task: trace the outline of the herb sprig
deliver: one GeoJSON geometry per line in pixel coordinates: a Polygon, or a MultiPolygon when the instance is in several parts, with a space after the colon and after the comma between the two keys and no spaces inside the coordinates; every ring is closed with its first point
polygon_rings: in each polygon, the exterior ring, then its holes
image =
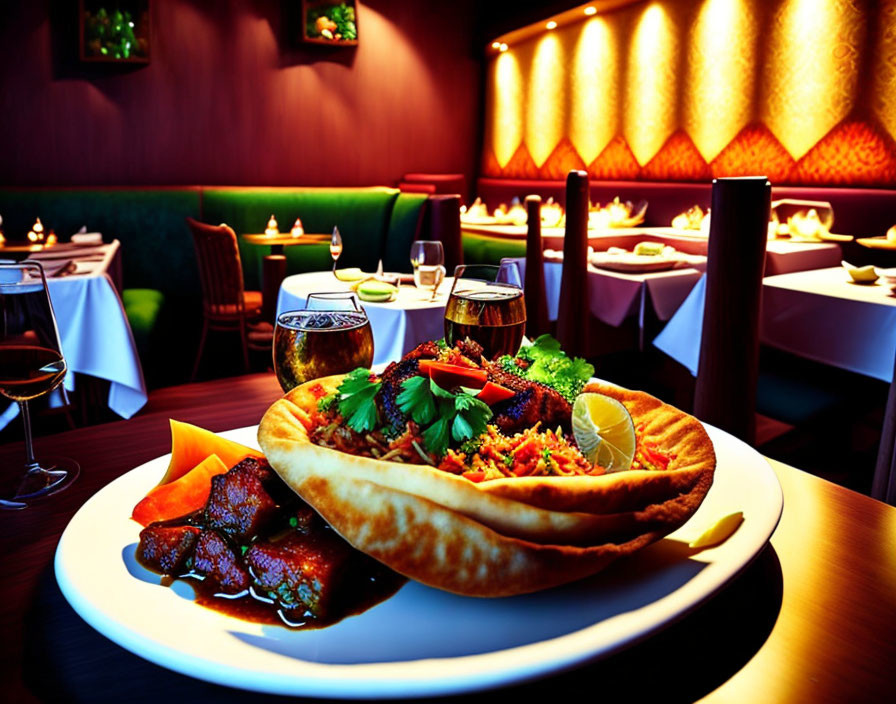
{"type": "Polygon", "coordinates": [[[425,377],[416,376],[405,380],[402,384],[402,389],[396,400],[402,412],[408,415],[419,425],[425,428],[422,433],[422,438],[428,451],[438,457],[443,456],[447,450],[451,441],[462,443],[483,434],[492,415],[491,409],[483,402],[465,391],[452,392],[442,388],[434,381],[425,377]]]}
{"type": "Polygon", "coordinates": [[[349,427],[358,432],[370,432],[377,426],[378,415],[375,397],[381,387],[382,381],[371,381],[369,369],[358,368],[348,374],[337,389],[338,405],[339,411],[349,427]]]}

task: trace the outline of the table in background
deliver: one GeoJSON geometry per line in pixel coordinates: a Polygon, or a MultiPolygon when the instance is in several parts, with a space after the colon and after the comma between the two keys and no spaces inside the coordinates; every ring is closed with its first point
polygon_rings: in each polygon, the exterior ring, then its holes
{"type": "MultiPolygon", "coordinates": [[[[636,698],[678,702],[705,698],[709,702],[806,702],[886,701],[892,696],[896,617],[896,509],[783,464],[771,462],[785,494],[783,515],[768,547],[718,594],[663,631],[619,653],[571,671],[510,688],[445,699],[491,703],[540,697],[576,696],[597,686],[610,698],[620,698],[636,689],[636,698]]],[[[34,440],[38,454],[58,453],[76,458],[85,470],[68,491],[21,512],[0,512],[0,548],[5,572],[0,587],[0,672],[6,701],[158,701],[279,702],[283,699],[208,684],[152,665],[99,635],[76,615],[61,596],[51,568],[58,537],[73,514],[95,492],[134,467],[170,451],[169,416],[219,431],[255,424],[281,392],[273,374],[259,374],[155,391],[144,413],[134,419],[74,430],[34,440]]],[[[0,465],[16,467],[24,451],[20,442],[0,446],[0,465]]]]}
{"type": "Polygon", "coordinates": [[[280,285],[286,274],[285,247],[329,243],[332,235],[316,234],[304,234],[295,238],[289,234],[272,235],[250,233],[241,235],[241,239],[251,245],[270,247],[270,253],[262,258],[262,316],[264,321],[274,321],[276,309],[275,303],[280,285]]]}
{"type": "MultiPolygon", "coordinates": [[[[47,284],[57,323],[62,349],[68,370],[63,384],[68,391],[74,390],[76,382],[75,374],[84,374],[110,381],[107,403],[110,409],[126,419],[134,415],[147,401],[147,393],[140,361],[127,318],[116,287],[109,273],[120,254],[120,243],[116,240],[109,244],[71,248],[54,247],[32,255],[50,270],[59,269],[60,274],[66,271],[64,265],[71,261],[75,269],[72,273],[47,277],[47,284]]],[[[19,413],[17,405],[12,403],[0,417],[0,429],[19,413]]]]}
{"type": "MultiPolygon", "coordinates": [[[[693,264],[654,272],[628,273],[588,266],[588,291],[582,294],[588,296],[590,310],[593,316],[614,327],[618,327],[630,316],[637,314],[639,333],[639,347],[643,349],[643,339],[649,299],[652,313],[659,321],[666,321],[674,314],[705,270],[705,257],[689,254],[689,260],[693,264]]],[[[544,261],[545,285],[549,320],[557,321],[562,273],[562,261],[544,261]]],[[[521,280],[525,281],[526,258],[509,258],[501,261],[515,262],[519,268],[521,280]]]]}
{"type": "MultiPolygon", "coordinates": [[[[396,360],[421,343],[444,336],[444,312],[453,279],[449,276],[441,283],[436,298],[432,301],[432,292],[401,284],[395,301],[384,303],[361,302],[370,320],[374,338],[374,365],[396,360]]],[[[290,276],[282,281],[277,304],[277,316],[286,311],[304,309],[308,294],[320,292],[350,291],[351,283],[339,281],[331,272],[314,272],[290,276]]]]}
{"type": "MultiPolygon", "coordinates": [[[[892,378],[896,348],[896,298],[885,283],[855,284],[841,266],[766,277],[763,281],[760,338],[763,343],[805,358],[889,382],[892,378]]],[[[688,368],[694,375],[697,370],[706,284],[702,280],[655,341],[655,345],[688,368]]]]}

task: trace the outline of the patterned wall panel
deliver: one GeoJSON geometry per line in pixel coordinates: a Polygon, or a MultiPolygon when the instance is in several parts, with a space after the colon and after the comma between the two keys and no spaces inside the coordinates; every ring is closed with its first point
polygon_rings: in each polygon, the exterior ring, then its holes
{"type": "Polygon", "coordinates": [[[481,173],[495,177],[562,179],[571,168],[586,168],[595,179],[703,181],[715,176],[766,174],[779,184],[893,186],[896,179],[896,0],[660,0],[637,4],[534,37],[491,60],[481,173]],[[551,80],[545,67],[560,62],[551,80]],[[540,49],[551,34],[550,50],[540,49]]]}

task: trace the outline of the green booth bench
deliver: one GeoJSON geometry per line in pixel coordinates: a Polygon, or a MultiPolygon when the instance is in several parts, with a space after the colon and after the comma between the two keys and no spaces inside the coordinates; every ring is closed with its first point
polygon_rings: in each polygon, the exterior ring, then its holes
{"type": "MultiPolygon", "coordinates": [[[[228,223],[238,235],[246,289],[260,289],[262,259],[269,250],[243,242],[239,235],[263,232],[272,213],[285,233],[299,217],[307,233],[329,233],[337,225],[345,244],[339,267],[360,267],[371,272],[382,258],[385,270],[410,272],[409,252],[412,240],[419,238],[427,195],[385,187],[343,188],[176,186],[170,187],[0,187],[0,214],[3,218],[3,231],[8,241],[22,240],[37,216],[64,241],[80,228],[102,232],[105,241],[121,241],[123,302],[140,349],[145,376],[150,387],[178,383],[188,378],[201,326],[201,291],[191,233],[184,218],[189,217],[212,224],[228,223]]],[[[327,244],[286,247],[287,274],[331,268],[332,262],[327,244]]]]}

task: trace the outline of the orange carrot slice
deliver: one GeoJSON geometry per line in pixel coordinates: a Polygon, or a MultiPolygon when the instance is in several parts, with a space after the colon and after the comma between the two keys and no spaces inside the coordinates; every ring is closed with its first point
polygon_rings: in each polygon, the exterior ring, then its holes
{"type": "Polygon", "coordinates": [[[215,453],[228,469],[249,456],[259,458],[264,457],[261,452],[224,438],[212,432],[199,427],[172,419],[170,422],[172,438],[172,457],[166,472],[158,486],[164,485],[179,479],[210,455],[215,453]]]}
{"type": "Polygon", "coordinates": [[[132,518],[145,527],[153,522],[175,518],[188,514],[204,506],[209,496],[212,476],[228,472],[229,466],[215,454],[211,454],[188,472],[174,481],[156,487],[134,507],[132,518]]]}

